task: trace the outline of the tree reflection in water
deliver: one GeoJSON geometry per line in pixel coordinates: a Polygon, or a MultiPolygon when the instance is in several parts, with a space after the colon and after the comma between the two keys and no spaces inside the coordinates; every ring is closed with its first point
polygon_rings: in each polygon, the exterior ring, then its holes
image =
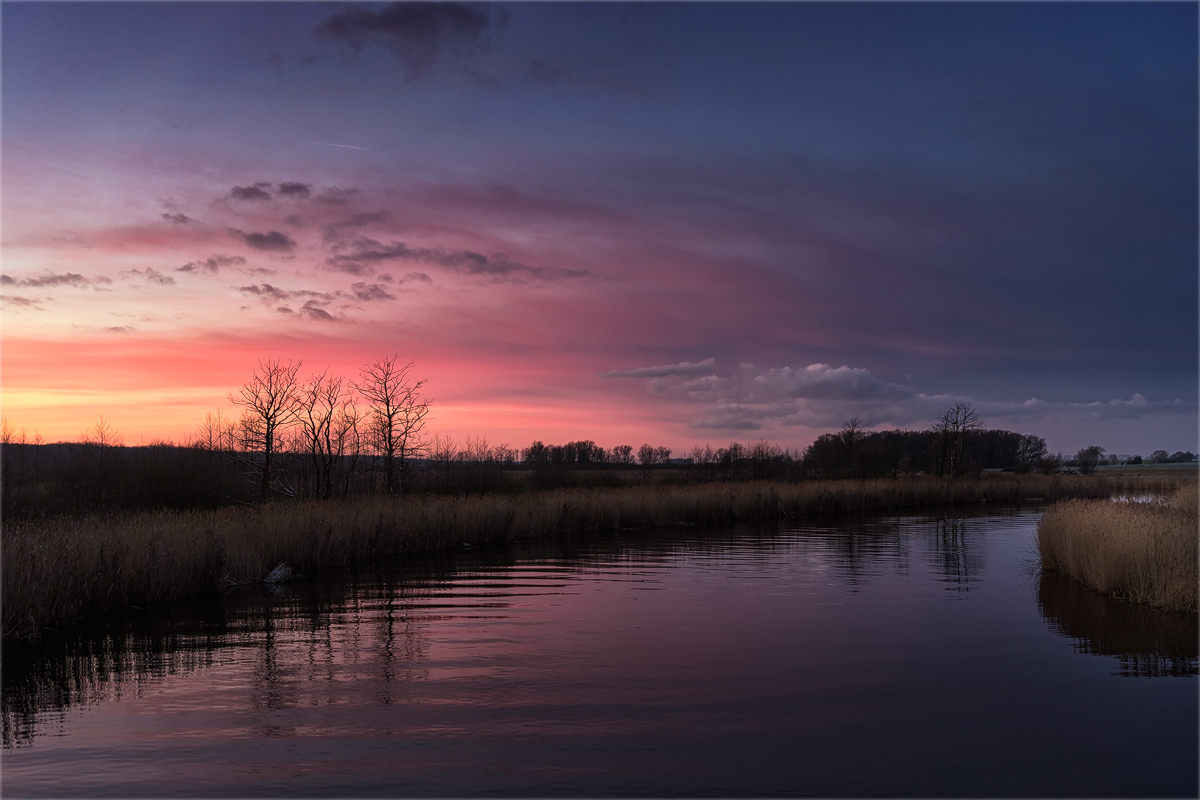
{"type": "Polygon", "coordinates": [[[1159,611],[1142,605],[1110,599],[1054,572],[1044,571],[1040,574],[1037,594],[1040,614],[1054,631],[1073,640],[1077,652],[1116,658],[1118,666],[1115,674],[1128,677],[1194,676],[1198,674],[1198,639],[1197,618],[1191,615],[1159,611]]]}
{"type": "Polygon", "coordinates": [[[953,584],[950,588],[960,591],[970,591],[981,579],[986,567],[986,549],[980,538],[984,535],[984,530],[977,520],[956,517],[942,519],[937,524],[930,546],[930,555],[933,567],[946,583],[953,584]]]}
{"type": "MultiPolygon", "coordinates": [[[[426,596],[455,571],[454,565],[432,553],[412,575],[386,564],[369,581],[355,571],[290,583],[283,587],[249,586],[152,607],[119,609],[76,624],[60,625],[32,641],[6,640],[3,644],[4,681],[0,713],[3,748],[27,747],[58,712],[60,725],[67,709],[103,702],[142,698],[162,684],[164,678],[204,670],[229,659],[231,649],[253,650],[252,680],[248,693],[251,707],[258,711],[288,709],[303,705],[338,702],[338,679],[345,668],[373,667],[382,689],[378,701],[385,704],[396,701],[395,684],[424,677],[420,662],[426,646],[427,615],[406,613],[405,597],[415,594],[426,596]],[[359,664],[366,652],[372,654],[372,665],[359,664]],[[374,647],[359,648],[364,639],[374,647]]],[[[260,730],[266,736],[288,734],[286,730],[260,730]]]]}

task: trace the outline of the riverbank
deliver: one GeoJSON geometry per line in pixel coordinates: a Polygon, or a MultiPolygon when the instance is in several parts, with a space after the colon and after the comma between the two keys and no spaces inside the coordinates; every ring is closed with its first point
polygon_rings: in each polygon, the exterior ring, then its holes
{"type": "Polygon", "coordinates": [[[575,532],[595,532],[690,525],[712,526],[741,521],[776,521],[784,517],[978,503],[1011,504],[1033,499],[1049,501],[1075,497],[1107,497],[1119,492],[1160,492],[1179,485],[1178,478],[1128,478],[1112,476],[994,475],[963,478],[908,477],[894,480],[718,483],[688,486],[654,486],[602,489],[562,489],[513,495],[429,496],[284,503],[188,512],[143,512],[25,521],[4,525],[2,560],[2,620],[4,636],[30,636],[49,624],[125,605],[161,602],[216,589],[225,575],[240,581],[260,579],[283,560],[302,573],[402,553],[575,532]]]}
{"type": "Polygon", "coordinates": [[[1058,503],[1046,511],[1038,527],[1038,547],[1044,569],[1057,571],[1099,592],[1167,610],[1196,614],[1200,583],[1198,572],[1198,541],[1200,537],[1200,495],[1194,481],[1179,488],[1159,502],[1120,502],[1074,499],[1058,503]]]}

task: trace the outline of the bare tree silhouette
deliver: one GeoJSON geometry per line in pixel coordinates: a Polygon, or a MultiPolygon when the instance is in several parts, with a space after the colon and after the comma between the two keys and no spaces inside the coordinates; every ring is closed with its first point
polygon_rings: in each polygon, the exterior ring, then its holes
{"type": "Polygon", "coordinates": [[[114,465],[112,453],[113,449],[124,445],[123,437],[101,415],[96,423],[82,433],[80,441],[84,446],[84,452],[91,466],[93,475],[92,482],[95,503],[102,505],[109,500],[112,475],[114,465]]]}
{"type": "Polygon", "coordinates": [[[326,498],[333,494],[334,473],[341,459],[345,433],[357,425],[357,412],[352,396],[343,391],[344,379],[340,376],[330,376],[327,370],[311,377],[300,389],[298,402],[299,408],[298,417],[305,446],[314,469],[314,481],[313,494],[326,498]]]}
{"type": "Polygon", "coordinates": [[[301,388],[296,377],[302,361],[284,363],[279,358],[258,361],[258,368],[236,396],[230,392],[229,401],[244,408],[238,427],[240,444],[245,453],[244,461],[256,475],[262,503],[269,500],[273,488],[294,497],[294,489],[273,480],[275,459],[283,432],[298,421],[301,388]]]}
{"type": "Polygon", "coordinates": [[[409,376],[413,362],[402,365],[400,354],[394,354],[380,359],[360,369],[360,381],[353,386],[368,403],[367,424],[368,441],[383,461],[387,494],[393,494],[397,491],[396,466],[398,461],[401,490],[409,467],[409,460],[424,451],[425,445],[421,435],[429,409],[430,401],[421,399],[421,389],[427,380],[413,381],[409,376]]]}
{"type": "Polygon", "coordinates": [[[233,452],[236,438],[237,426],[230,420],[224,417],[219,409],[214,412],[206,412],[204,420],[198,424],[197,429],[188,442],[188,446],[214,454],[227,454],[233,452]]]}
{"type": "Polygon", "coordinates": [[[939,473],[954,476],[962,472],[966,442],[971,433],[982,429],[984,423],[973,407],[966,403],[957,402],[939,416],[933,427],[934,432],[938,435],[939,453],[939,473]]]}

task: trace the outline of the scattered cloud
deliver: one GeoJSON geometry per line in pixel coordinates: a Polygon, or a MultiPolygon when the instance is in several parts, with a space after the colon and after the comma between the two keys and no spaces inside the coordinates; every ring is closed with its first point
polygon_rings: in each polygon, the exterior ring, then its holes
{"type": "Polygon", "coordinates": [[[761,423],[750,418],[753,414],[749,410],[738,407],[732,407],[727,409],[717,409],[717,414],[712,417],[693,420],[688,426],[693,429],[712,430],[759,430],[763,427],[761,423]]]}
{"type": "Polygon", "coordinates": [[[283,182],[278,185],[277,189],[279,194],[290,197],[308,198],[311,193],[311,184],[307,184],[298,182],[283,182]]]}
{"type": "Polygon", "coordinates": [[[378,46],[390,51],[401,65],[407,82],[427,77],[439,62],[458,60],[488,51],[507,24],[508,12],[485,4],[448,2],[438,3],[393,2],[377,10],[353,6],[331,15],[316,27],[318,35],[347,44],[356,58],[367,46],[378,46]]]}
{"type": "Polygon", "coordinates": [[[252,232],[248,233],[235,228],[229,228],[230,232],[243,240],[248,246],[259,250],[277,252],[289,252],[296,247],[296,243],[291,237],[284,233],[276,231],[269,231],[265,233],[252,232]]]}
{"type": "Polygon", "coordinates": [[[357,299],[364,302],[384,300],[392,300],[396,299],[394,295],[388,293],[384,287],[377,283],[368,284],[363,282],[358,282],[351,285],[353,296],[357,299]]]}
{"type": "Polygon", "coordinates": [[[162,285],[174,285],[176,282],[174,278],[163,274],[152,268],[147,268],[144,273],[144,276],[147,281],[162,285]]]}
{"type": "Polygon", "coordinates": [[[391,218],[390,212],[383,210],[381,211],[356,214],[344,220],[326,225],[324,231],[323,240],[325,244],[332,244],[340,241],[345,231],[353,231],[369,225],[384,222],[391,218]]]}
{"type": "Polygon", "coordinates": [[[337,321],[337,318],[330,314],[322,308],[320,303],[311,300],[307,302],[297,311],[287,306],[280,306],[275,309],[277,313],[294,316],[303,316],[315,321],[337,321]]]}
{"type": "Polygon", "coordinates": [[[23,279],[17,279],[5,274],[0,274],[0,285],[7,286],[17,286],[37,288],[63,286],[71,286],[77,288],[84,288],[101,284],[112,284],[111,279],[101,276],[90,279],[78,273],[67,272],[60,274],[51,273],[46,275],[23,279]]]}
{"type": "Polygon", "coordinates": [[[240,265],[246,264],[246,259],[239,255],[228,255],[216,254],[205,260],[190,262],[174,269],[178,272],[217,274],[221,266],[240,265]]]}
{"type": "Polygon", "coordinates": [[[336,321],[334,317],[326,311],[315,301],[310,300],[303,305],[298,313],[313,320],[320,321],[336,321]]]}
{"type": "Polygon", "coordinates": [[[174,278],[166,275],[152,268],[148,268],[144,270],[136,269],[121,272],[121,277],[126,278],[130,278],[135,277],[147,281],[147,282],[165,286],[175,285],[176,282],[174,278]]]}
{"type": "Polygon", "coordinates": [[[344,189],[337,187],[330,187],[314,198],[316,202],[329,205],[344,205],[348,203],[358,194],[358,190],[353,188],[348,189],[344,189]]]}
{"type": "Polygon", "coordinates": [[[131,332],[135,329],[129,326],[109,326],[104,329],[105,331],[115,333],[120,333],[122,334],[131,332]]]}
{"type": "Polygon", "coordinates": [[[769,421],[784,427],[828,428],[837,426],[851,417],[862,418],[867,425],[889,424],[898,426],[931,419],[957,397],[923,395],[911,386],[883,380],[865,369],[817,363],[802,367],[761,368],[744,362],[730,375],[724,376],[714,373],[673,381],[674,376],[654,376],[646,383],[649,392],[708,405],[708,409],[690,423],[694,427],[713,429],[758,430],[769,421]]]}
{"type": "MultiPolygon", "coordinates": [[[[304,304],[299,313],[312,314],[311,309],[324,307],[335,301],[368,302],[396,300],[395,296],[379,283],[356,282],[351,284],[350,291],[320,292],[309,290],[290,290],[267,283],[256,284],[234,287],[238,292],[256,297],[267,303],[281,303],[285,301],[304,300],[304,304]]],[[[286,305],[275,309],[281,313],[294,313],[286,305]]]]}
{"type": "Polygon", "coordinates": [[[708,358],[698,362],[682,362],[676,365],[667,365],[637,368],[628,370],[619,370],[602,373],[602,377],[656,378],[672,376],[688,376],[713,374],[716,370],[714,358],[708,358]]]}
{"type": "Polygon", "coordinates": [[[394,283],[399,285],[412,282],[432,284],[432,279],[428,274],[421,272],[411,272],[398,279],[389,273],[383,273],[377,276],[379,280],[388,283],[394,283]]]}
{"type": "Polygon", "coordinates": [[[1129,400],[1113,399],[1106,402],[1097,401],[1088,403],[1053,403],[1032,398],[1021,403],[1000,403],[981,401],[976,404],[979,412],[987,416],[1009,418],[1022,421],[1039,420],[1048,416],[1069,414],[1076,419],[1103,420],[1144,418],[1149,415],[1165,412],[1180,412],[1194,415],[1196,404],[1177,398],[1170,400],[1150,401],[1140,393],[1134,393],[1129,400]]]}
{"type": "Polygon", "coordinates": [[[259,182],[249,186],[243,187],[239,186],[235,186],[231,189],[230,196],[234,200],[263,202],[268,201],[272,198],[270,194],[266,189],[272,185],[267,182],[259,182]]]}
{"type": "Polygon", "coordinates": [[[284,290],[267,283],[262,284],[236,287],[238,291],[256,296],[266,300],[281,301],[289,298],[293,296],[292,292],[284,290]]]}
{"type": "Polygon", "coordinates": [[[40,310],[44,310],[39,301],[21,296],[5,294],[0,295],[0,304],[10,305],[40,310]]]}
{"type": "Polygon", "coordinates": [[[264,300],[277,302],[292,299],[308,298],[312,301],[317,301],[324,304],[346,296],[341,293],[318,292],[310,290],[289,290],[266,283],[261,284],[235,287],[240,292],[258,297],[264,300]]]}
{"type": "Polygon", "coordinates": [[[194,222],[195,220],[181,213],[162,213],[162,218],[175,224],[188,224],[194,222]]]}
{"type": "Polygon", "coordinates": [[[349,251],[335,253],[325,261],[328,267],[354,274],[370,273],[375,263],[397,260],[427,262],[463,274],[492,278],[497,281],[522,281],[527,279],[552,280],[595,277],[590,271],[548,267],[534,267],[511,260],[501,252],[490,257],[468,250],[447,250],[440,248],[410,248],[404,242],[393,241],[389,246],[368,238],[360,238],[351,243],[349,251]]]}

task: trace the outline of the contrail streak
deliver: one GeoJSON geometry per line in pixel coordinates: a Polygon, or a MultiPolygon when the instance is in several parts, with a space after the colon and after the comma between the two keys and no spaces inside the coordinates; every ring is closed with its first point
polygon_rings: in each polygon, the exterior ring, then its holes
{"type": "Polygon", "coordinates": [[[351,149],[365,150],[369,150],[369,148],[338,144],[318,142],[305,140],[300,140],[304,143],[327,146],[351,149]]]}

